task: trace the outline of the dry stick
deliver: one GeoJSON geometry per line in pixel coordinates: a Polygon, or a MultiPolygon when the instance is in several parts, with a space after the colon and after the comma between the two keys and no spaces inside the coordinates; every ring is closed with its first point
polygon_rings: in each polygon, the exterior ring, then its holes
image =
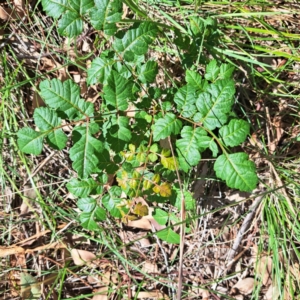
{"type": "MultiPolygon", "coordinates": [[[[182,183],[180,177],[180,176],[175,157],[175,153],[172,145],[170,136],[169,135],[168,140],[168,141],[173,159],[174,161],[175,168],[181,194],[181,199],[180,224],[180,250],[179,259],[178,282],[177,299],[180,300],[181,298],[182,287],[183,273],[183,267],[182,269],[183,261],[184,245],[185,235],[184,237],[185,231],[185,224],[184,222],[186,214],[185,205],[185,199],[183,191],[182,183]]],[[[162,108],[162,104],[160,100],[160,104],[161,108],[162,108]]],[[[162,110],[163,116],[164,116],[163,108],[162,110]]]]}
{"type": "Polygon", "coordinates": [[[181,193],[181,201],[180,222],[181,220],[180,229],[180,250],[179,259],[178,282],[177,299],[180,300],[181,298],[182,287],[183,275],[183,267],[182,269],[183,262],[184,244],[185,238],[184,233],[185,235],[185,224],[184,222],[186,214],[185,207],[185,199],[183,191],[182,184],[176,162],[175,158],[175,154],[171,143],[171,139],[172,138],[168,137],[168,140],[170,148],[176,169],[176,173],[178,180],[179,186],[181,193]]]}
{"type": "MultiPolygon", "coordinates": [[[[165,251],[164,250],[160,241],[156,234],[154,236],[159,247],[160,248],[164,258],[165,263],[168,276],[168,278],[170,282],[171,288],[169,287],[168,286],[169,294],[172,295],[172,299],[174,299],[173,295],[175,295],[175,290],[172,283],[172,279],[170,273],[169,265],[168,262],[168,258],[165,251]]],[[[155,233],[156,233],[156,231],[154,226],[151,221],[150,223],[152,228],[152,232],[155,233]]]]}
{"type": "Polygon", "coordinates": [[[263,197],[264,196],[259,196],[255,198],[254,202],[250,207],[249,211],[250,211],[244,220],[242,225],[237,235],[233,245],[229,253],[227,258],[228,262],[227,267],[228,268],[233,264],[235,260],[234,257],[235,256],[237,252],[244,235],[248,229],[254,216],[256,212],[256,209],[260,203],[263,197]]]}

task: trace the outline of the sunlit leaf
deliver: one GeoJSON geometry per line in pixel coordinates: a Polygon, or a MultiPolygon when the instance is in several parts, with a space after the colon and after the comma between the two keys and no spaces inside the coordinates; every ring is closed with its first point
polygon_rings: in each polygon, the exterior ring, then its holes
{"type": "Polygon", "coordinates": [[[248,155],[245,153],[236,153],[232,154],[224,154],[218,157],[214,165],[214,169],[218,177],[226,181],[226,183],[229,187],[238,189],[242,191],[250,192],[257,186],[258,180],[256,173],[255,165],[252,161],[248,160],[248,155]]]}

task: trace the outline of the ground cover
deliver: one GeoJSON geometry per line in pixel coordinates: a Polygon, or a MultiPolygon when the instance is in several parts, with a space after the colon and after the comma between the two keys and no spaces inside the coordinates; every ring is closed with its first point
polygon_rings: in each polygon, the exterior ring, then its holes
{"type": "Polygon", "coordinates": [[[299,212],[299,130],[299,4],[292,1],[281,3],[254,1],[228,2],[130,1],[99,2],[87,1],[66,3],[67,11],[51,1],[25,3],[17,1],[1,5],[1,155],[1,295],[3,299],[23,298],[72,299],[298,299],[299,291],[299,212]],[[226,96],[219,102],[212,97],[211,102],[221,106],[228,100],[231,104],[221,111],[201,106],[215,89],[227,89],[226,96]],[[250,167],[250,176],[242,175],[232,182],[236,172],[221,169],[229,162],[239,168],[250,167]],[[76,104],[76,111],[53,97],[53,93],[76,104]],[[99,172],[92,164],[101,162],[105,172],[99,172]],[[82,137],[90,142],[83,145],[97,145],[83,148],[80,142],[82,137]],[[137,48],[127,41],[136,36],[137,48]],[[134,106],[128,106],[127,97],[134,98],[134,106]],[[231,157],[239,152],[243,158],[237,161],[231,157]],[[76,154],[86,152],[86,161],[76,154]],[[83,128],[90,128],[92,134],[83,133],[83,128]],[[140,137],[147,137],[145,144],[141,144],[140,137]],[[102,16],[102,6],[106,6],[106,15],[102,16]],[[254,164],[258,180],[252,174],[254,164]],[[110,49],[121,55],[113,57],[110,49]],[[134,80],[129,90],[127,83],[134,80]],[[124,29],[124,35],[115,35],[124,29]],[[102,126],[90,125],[94,121],[102,126]],[[115,70],[106,69],[112,64],[115,70]]]}

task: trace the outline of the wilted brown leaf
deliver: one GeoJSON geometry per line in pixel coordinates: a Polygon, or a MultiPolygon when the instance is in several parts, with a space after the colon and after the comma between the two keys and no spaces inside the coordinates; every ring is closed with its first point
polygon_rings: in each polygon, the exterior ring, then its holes
{"type": "Polygon", "coordinates": [[[88,251],[76,249],[72,249],[71,251],[71,255],[75,265],[79,266],[84,265],[88,265],[93,261],[96,259],[96,255],[88,251]]]}
{"type": "Polygon", "coordinates": [[[248,277],[248,278],[243,279],[239,281],[232,287],[231,292],[233,292],[235,294],[240,293],[238,294],[247,295],[251,294],[254,288],[255,284],[255,282],[254,278],[252,278],[248,277]]]}

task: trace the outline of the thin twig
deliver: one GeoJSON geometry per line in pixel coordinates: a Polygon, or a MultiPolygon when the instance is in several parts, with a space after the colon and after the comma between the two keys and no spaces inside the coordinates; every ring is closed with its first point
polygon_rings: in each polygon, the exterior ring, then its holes
{"type": "Polygon", "coordinates": [[[230,251],[229,252],[227,259],[228,262],[227,267],[228,268],[232,265],[234,261],[232,261],[236,254],[243,238],[249,227],[254,216],[256,212],[256,210],[261,201],[263,197],[263,196],[259,195],[261,196],[256,197],[253,203],[250,207],[249,212],[245,218],[241,227],[237,234],[236,238],[232,247],[230,251]]]}

